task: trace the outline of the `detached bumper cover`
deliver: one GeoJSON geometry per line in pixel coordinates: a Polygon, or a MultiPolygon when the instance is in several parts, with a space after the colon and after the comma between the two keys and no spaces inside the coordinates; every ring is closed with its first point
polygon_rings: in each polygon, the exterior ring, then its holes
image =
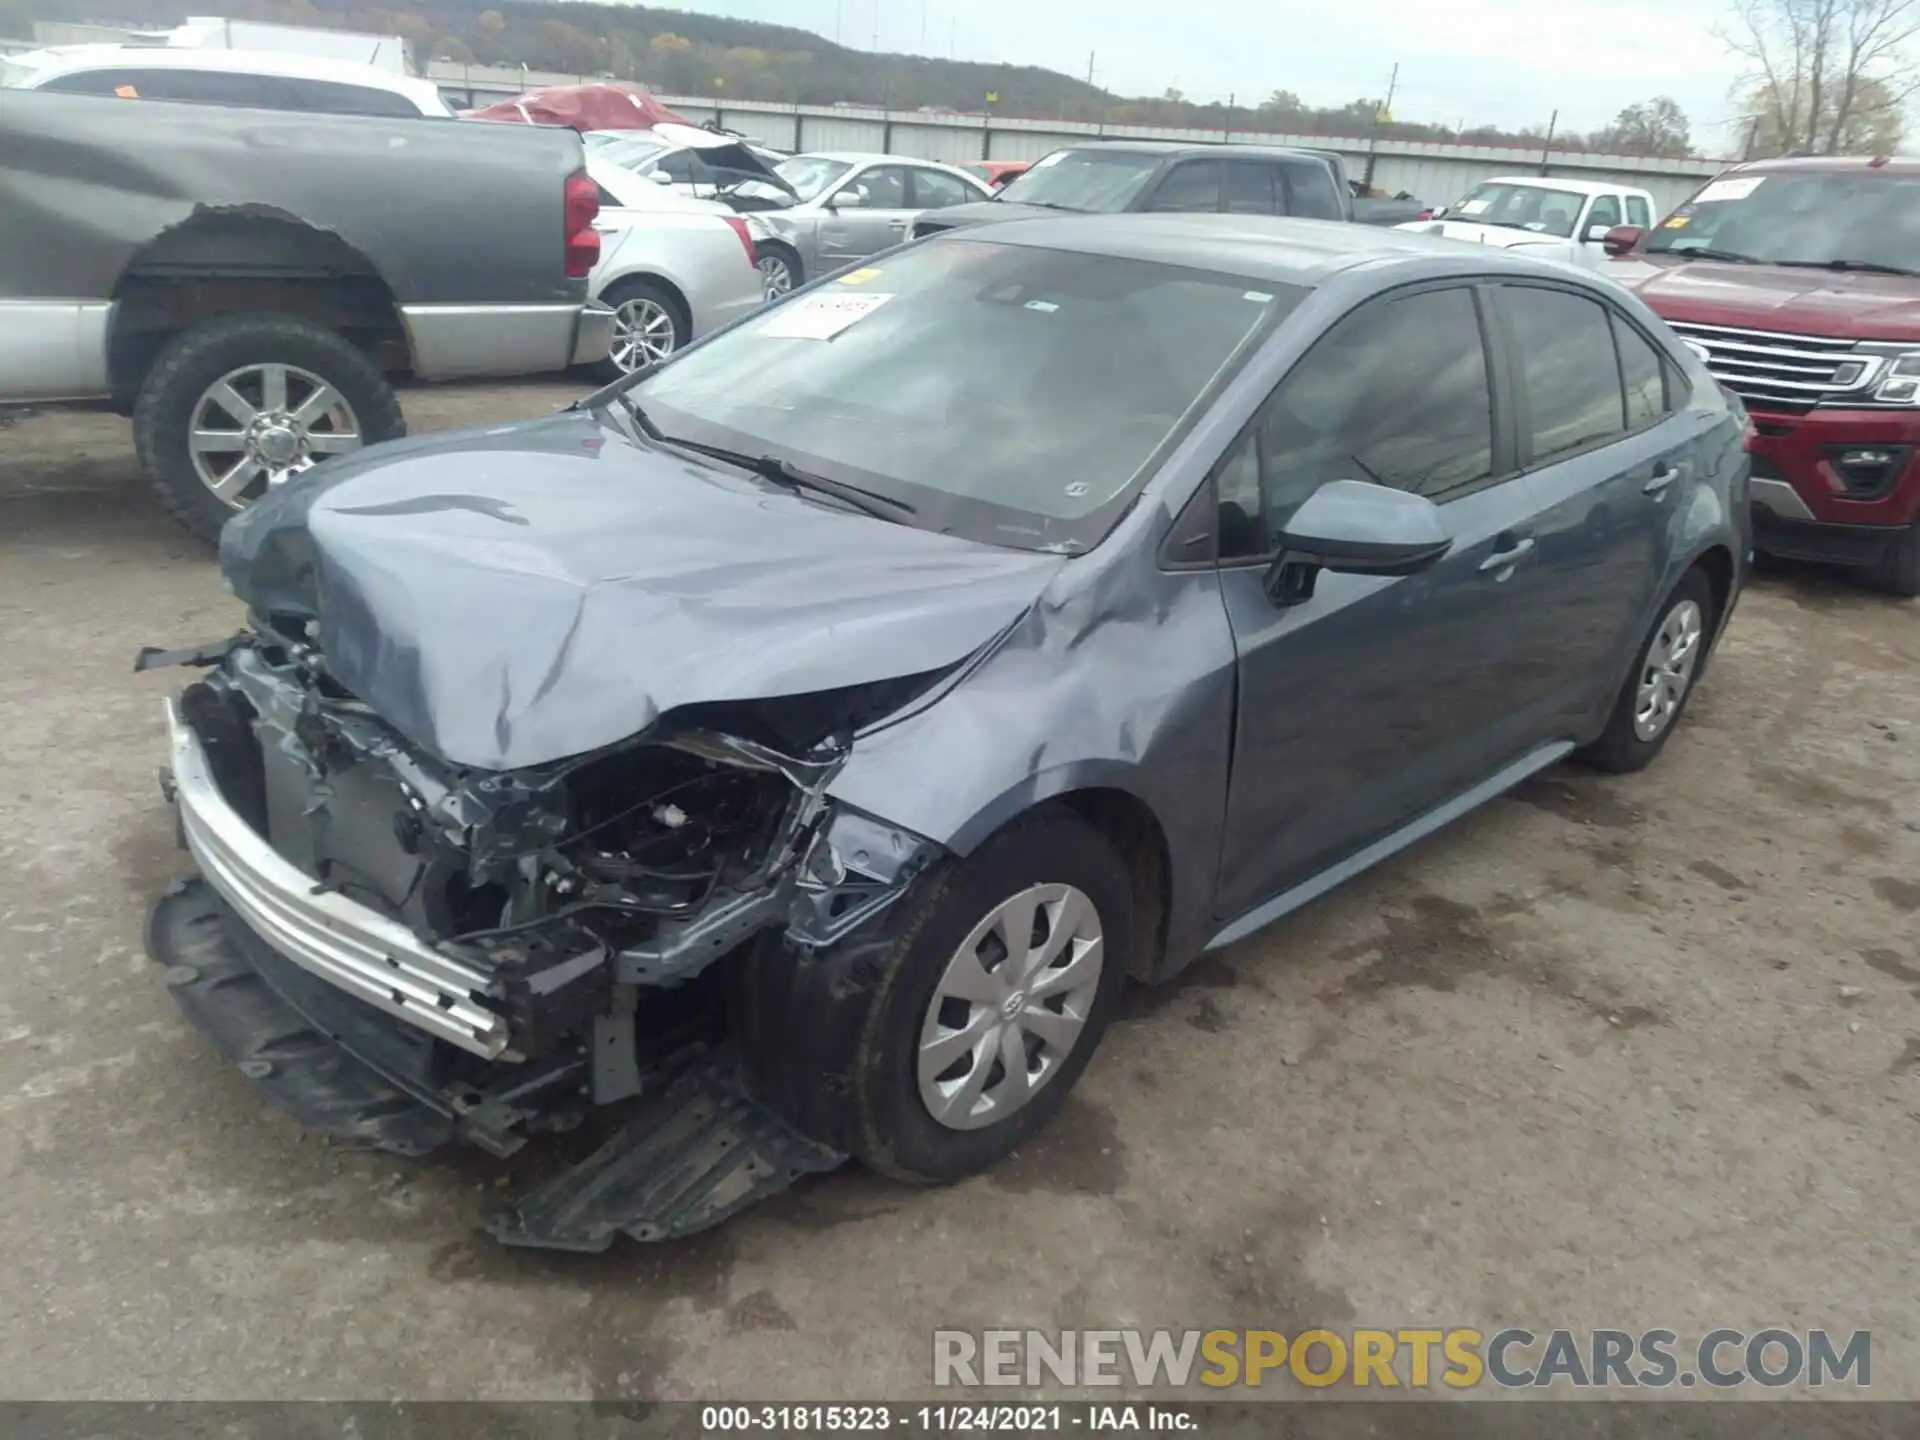
{"type": "Polygon", "coordinates": [[[215,783],[203,748],[174,701],[166,707],[175,797],[184,839],[201,872],[238,916],[279,954],[357,998],[425,1032],[487,1059],[500,1058],[510,1045],[506,1022],[477,999],[490,987],[488,974],[427,947],[406,928],[339,894],[319,890],[313,880],[275,852],[228,803],[215,783]]]}

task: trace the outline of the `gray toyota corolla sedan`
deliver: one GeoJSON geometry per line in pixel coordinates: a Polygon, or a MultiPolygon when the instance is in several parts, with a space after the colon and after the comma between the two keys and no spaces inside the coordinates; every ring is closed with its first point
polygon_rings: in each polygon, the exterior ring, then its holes
{"type": "Polygon", "coordinates": [[[252,617],[238,636],[142,659],[204,670],[169,706],[169,793],[199,872],[154,907],[148,943],[186,1011],[266,1094],[313,1127],[412,1154],[461,1138],[507,1154],[535,1134],[591,1121],[607,1133],[588,1159],[514,1200],[489,1226],[506,1242],[579,1248],[686,1233],[848,1156],[910,1180],[953,1180],[997,1161],[1056,1112],[1109,1026],[1124,980],[1162,981],[1564,757],[1631,771],[1666,744],[1738,595],[1748,549],[1743,414],[1646,308],[1605,281],[1503,252],[1339,224],[1171,215],[1032,220],[924,241],[802,292],[549,419],[373,447],[275,491],[227,526],[221,565],[252,617]]]}

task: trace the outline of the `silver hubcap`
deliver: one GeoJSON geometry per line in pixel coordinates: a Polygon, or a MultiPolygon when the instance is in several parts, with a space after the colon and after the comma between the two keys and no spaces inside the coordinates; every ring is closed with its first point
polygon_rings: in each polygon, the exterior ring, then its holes
{"type": "Polygon", "coordinates": [[[1655,739],[1670,725],[1684,697],[1697,664],[1704,624],[1698,604],[1686,599],[1667,612],[1649,648],[1636,692],[1635,734],[1642,742],[1655,739]]]}
{"type": "Polygon", "coordinates": [[[787,293],[793,288],[793,277],[788,265],[781,257],[769,255],[760,258],[757,263],[762,280],[765,296],[771,298],[787,293]]]}
{"type": "Polygon", "coordinates": [[[639,297],[623,302],[615,307],[614,337],[609,356],[620,369],[630,371],[666,358],[677,346],[672,316],[661,304],[649,298],[639,297]]]}
{"type": "Polygon", "coordinates": [[[1000,1122],[1026,1104],[1057,1074],[1080,1037],[1097,995],[1104,961],[1103,934],[1097,911],[1085,893],[1064,884],[1031,886],[1002,903],[978,923],[952,956],[935,990],[922,1026],[918,1055],[918,1088],[930,1116],[946,1127],[967,1131],[1000,1122]]]}
{"type": "Polygon", "coordinates": [[[223,503],[237,510],[327,455],[357,450],[364,443],[359,421],[343,397],[323,379],[296,366],[260,363],[231,371],[205,390],[191,413],[188,448],[199,480],[223,503]]]}

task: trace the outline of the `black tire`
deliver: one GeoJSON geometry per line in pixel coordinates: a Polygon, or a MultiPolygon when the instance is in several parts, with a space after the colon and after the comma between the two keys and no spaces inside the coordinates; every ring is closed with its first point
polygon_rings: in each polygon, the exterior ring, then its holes
{"type": "MultiPolygon", "coordinates": [[[[623,305],[633,301],[650,300],[664,311],[671,323],[673,340],[670,354],[689,344],[692,337],[691,318],[683,301],[672,289],[661,282],[647,277],[635,277],[616,282],[599,297],[602,303],[617,311],[623,305]]],[[[592,373],[604,383],[610,383],[630,373],[610,356],[592,364],[592,373]]]]}
{"type": "Polygon", "coordinates": [[[840,944],[809,958],[772,936],[748,951],[733,977],[732,1029],[751,1090],[797,1128],[819,1142],[850,1153],[883,1174],[918,1183],[951,1182],[987,1168],[1031,1137],[1056,1113],[1093,1054],[1113,1014],[1133,952],[1133,901],[1127,868],[1111,844],[1091,824],[1062,807],[1044,807],[1016,820],[965,858],[933,869],[896,906],[840,944]],[[1103,961],[1098,986],[1079,1034],[1051,1077],[1005,1119],[976,1129],[952,1129],[935,1120],[921,1097],[916,1064],[921,1029],[946,966],[972,929],[1006,900],[1037,884],[1070,884],[1091,900],[1102,930],[1103,961]]]}
{"type": "Polygon", "coordinates": [[[257,313],[224,316],[198,324],[177,335],[162,349],[140,387],[133,408],[133,437],[140,464],[165,509],[193,535],[216,544],[221,526],[238,511],[209,490],[197,474],[188,445],[188,433],[196,407],[210,386],[227,374],[250,365],[278,363],[295,366],[320,378],[337,391],[354,413],[365,444],[403,437],[407,428],[395,394],[379,369],[357,348],[332,331],[289,315],[257,313]]]}
{"type": "MultiPolygon", "coordinates": [[[[764,267],[767,261],[777,261],[785,268],[788,280],[784,293],[800,287],[804,282],[804,269],[798,253],[788,246],[776,241],[759,242],[756,250],[758,267],[764,267]]],[[[769,288],[765,295],[769,301],[778,298],[776,292],[769,288]]],[[[767,279],[765,268],[761,268],[763,282],[767,279]]]]}
{"type": "Polygon", "coordinates": [[[1712,585],[1705,573],[1697,568],[1689,571],[1663,602],[1621,687],[1605,729],[1595,741],[1578,752],[1575,758],[1596,769],[1612,773],[1630,773],[1646,767],[1660,753],[1683,717],[1705,663],[1706,649],[1714,637],[1718,609],[1712,585]],[[1635,714],[1638,693],[1653,645],[1670,616],[1686,602],[1697,606],[1701,619],[1701,632],[1689,682],[1663,728],[1647,740],[1636,732],[1635,714]]]}
{"type": "Polygon", "coordinates": [[[1916,522],[1890,545],[1879,563],[1870,574],[1870,581],[1875,588],[1902,598],[1920,597],[1920,520],[1916,522]]]}

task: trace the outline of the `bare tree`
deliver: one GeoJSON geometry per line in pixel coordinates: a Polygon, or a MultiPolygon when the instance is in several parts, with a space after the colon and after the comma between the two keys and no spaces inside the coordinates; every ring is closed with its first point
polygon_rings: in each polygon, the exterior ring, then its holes
{"type": "Polygon", "coordinates": [[[1648,101],[1629,106],[1620,111],[1612,125],[1591,135],[1587,143],[1595,149],[1651,156],[1683,157],[1691,154],[1690,125],[1686,114],[1671,97],[1659,96],[1648,101]]]}
{"type": "Polygon", "coordinates": [[[1734,0],[1734,21],[1720,36],[1755,66],[1747,113],[1755,137],[1766,136],[1770,150],[1836,154],[1864,130],[1883,131],[1882,115],[1896,116],[1920,84],[1911,50],[1920,29],[1920,0],[1734,0]]]}

